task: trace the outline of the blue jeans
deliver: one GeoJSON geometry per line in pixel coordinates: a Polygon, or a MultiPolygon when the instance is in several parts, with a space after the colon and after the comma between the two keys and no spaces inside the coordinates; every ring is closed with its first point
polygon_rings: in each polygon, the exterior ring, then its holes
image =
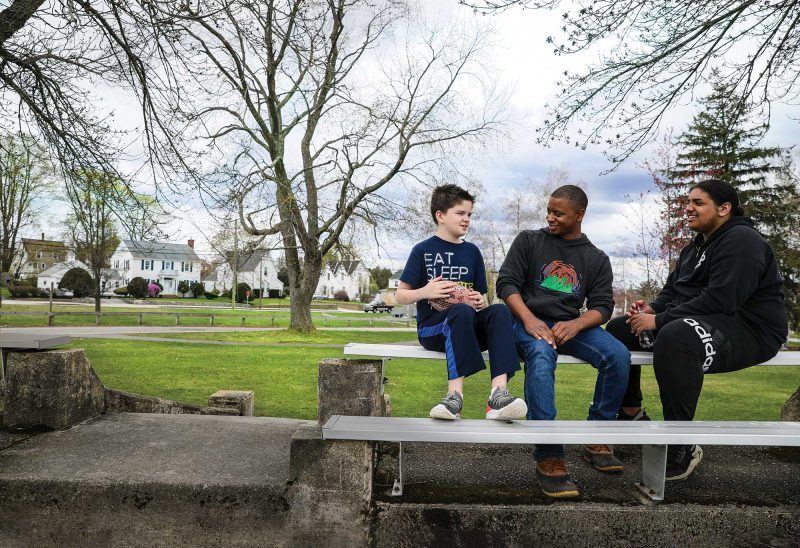
{"type": "MultiPolygon", "coordinates": [[[[527,419],[532,420],[552,420],[556,419],[555,388],[555,372],[558,353],[567,354],[588,362],[598,371],[593,400],[589,407],[588,420],[615,420],[627,387],[630,364],[630,353],[623,344],[600,327],[590,328],[579,333],[572,339],[554,349],[543,340],[537,340],[526,332],[521,321],[513,317],[513,330],[515,342],[524,351],[525,367],[525,397],[528,408],[527,419]]],[[[551,457],[564,457],[563,445],[537,444],[534,455],[537,461],[551,457]]],[[[556,322],[549,320],[543,320],[551,328],[556,322]]]]}

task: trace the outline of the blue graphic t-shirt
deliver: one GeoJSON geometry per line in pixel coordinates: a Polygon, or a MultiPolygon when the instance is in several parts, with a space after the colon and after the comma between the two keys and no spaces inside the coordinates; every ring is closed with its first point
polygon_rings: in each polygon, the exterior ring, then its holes
{"type": "MultiPolygon", "coordinates": [[[[480,250],[471,242],[451,243],[436,236],[432,237],[415,245],[412,250],[400,279],[415,289],[421,288],[438,276],[475,290],[482,294],[488,292],[484,264],[480,250]]],[[[438,312],[430,306],[428,299],[423,299],[417,302],[417,326],[427,325],[427,320],[438,312]]]]}

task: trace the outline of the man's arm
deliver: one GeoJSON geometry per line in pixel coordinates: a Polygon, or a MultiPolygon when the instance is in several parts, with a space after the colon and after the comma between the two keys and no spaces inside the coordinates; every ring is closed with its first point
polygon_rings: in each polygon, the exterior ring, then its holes
{"type": "Polygon", "coordinates": [[[607,256],[603,255],[602,262],[591,286],[586,289],[586,306],[588,310],[580,316],[572,320],[557,322],[552,329],[557,344],[563,344],[584,330],[599,326],[608,321],[613,310],[613,292],[612,288],[613,276],[610,262],[607,256]]]}

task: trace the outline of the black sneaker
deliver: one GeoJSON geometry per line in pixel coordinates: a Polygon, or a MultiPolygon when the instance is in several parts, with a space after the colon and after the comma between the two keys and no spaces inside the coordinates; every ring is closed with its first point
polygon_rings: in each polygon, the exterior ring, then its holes
{"type": "Polygon", "coordinates": [[[697,445],[680,445],[676,446],[668,446],[666,469],[666,481],[677,481],[686,479],[693,471],[702,460],[703,453],[701,447],[697,445]]]}
{"type": "Polygon", "coordinates": [[[461,394],[456,391],[453,393],[448,395],[438,404],[433,407],[428,415],[432,418],[448,420],[460,419],[463,405],[463,398],[461,394]]]}
{"type": "Polygon", "coordinates": [[[621,408],[617,414],[617,421],[649,421],[651,420],[642,407],[638,413],[632,416],[627,414],[621,408]]]}

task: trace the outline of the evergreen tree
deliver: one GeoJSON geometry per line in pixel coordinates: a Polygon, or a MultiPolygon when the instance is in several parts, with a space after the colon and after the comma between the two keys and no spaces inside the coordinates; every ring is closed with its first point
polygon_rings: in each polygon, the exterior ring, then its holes
{"type": "Polygon", "coordinates": [[[754,120],[755,114],[752,107],[739,101],[734,90],[715,75],[711,94],[701,101],[701,109],[686,132],[679,137],[678,142],[681,151],[678,155],[677,167],[671,175],[693,182],[713,177],[728,182],[736,188],[742,202],[757,228],[766,238],[774,250],[783,278],[790,321],[795,330],[800,324],[800,312],[797,305],[800,300],[800,252],[798,248],[797,235],[800,228],[800,191],[796,179],[791,175],[788,150],[780,147],[762,147],[758,145],[768,126],[754,120]]]}

